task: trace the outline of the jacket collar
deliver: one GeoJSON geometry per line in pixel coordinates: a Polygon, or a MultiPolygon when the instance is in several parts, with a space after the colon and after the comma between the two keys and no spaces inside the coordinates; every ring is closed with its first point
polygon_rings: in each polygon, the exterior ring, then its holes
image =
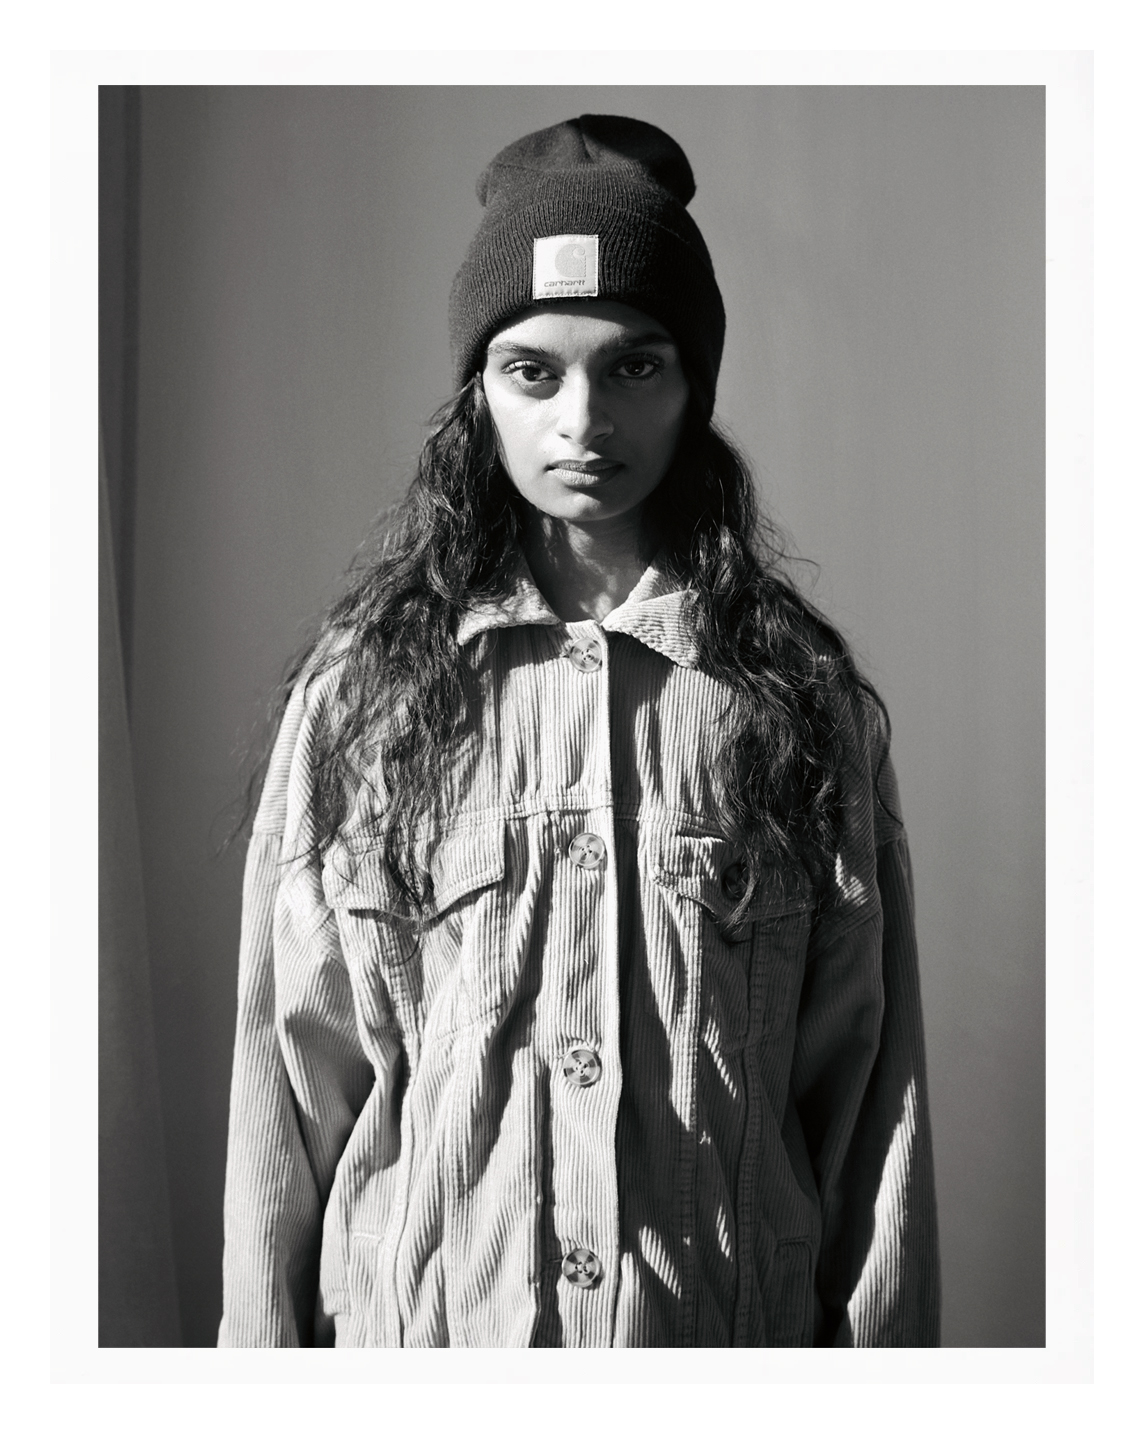
{"type": "MultiPolygon", "coordinates": [[[[694,594],[667,576],[656,561],[652,562],[624,603],[608,614],[597,626],[608,632],[621,633],[636,639],[681,667],[698,667],[698,653],[691,617],[694,594]]],[[[539,592],[524,555],[520,555],[512,589],[503,599],[472,604],[461,616],[456,636],[461,648],[486,631],[531,625],[566,626],[539,592]]]]}

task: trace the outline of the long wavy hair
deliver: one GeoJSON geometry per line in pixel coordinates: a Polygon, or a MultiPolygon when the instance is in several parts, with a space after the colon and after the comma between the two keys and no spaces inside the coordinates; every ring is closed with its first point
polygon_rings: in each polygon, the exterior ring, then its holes
{"type": "MultiPolygon", "coordinates": [[[[278,694],[278,718],[295,687],[337,667],[337,685],[316,742],[311,822],[317,859],[334,843],[364,782],[384,795],[379,836],[387,866],[399,889],[416,908],[428,895],[417,858],[416,831],[430,813],[454,744],[479,716],[466,701],[467,653],[456,644],[457,620],[474,599],[495,599],[511,591],[527,511],[500,462],[496,433],[478,376],[436,414],[405,501],[382,518],[317,634],[291,664],[278,694]]],[[[646,529],[667,572],[694,592],[694,623],[701,668],[724,684],[728,695],[728,733],[716,772],[725,835],[742,845],[747,881],[737,911],[746,909],[765,866],[799,866],[817,885],[831,872],[840,835],[845,746],[838,687],[880,699],[857,669],[846,641],[785,576],[785,553],[774,525],[759,516],[748,464],[718,427],[689,413],[673,463],[645,507],[646,529]]],[[[247,810],[252,812],[262,771],[251,781],[247,810]]]]}

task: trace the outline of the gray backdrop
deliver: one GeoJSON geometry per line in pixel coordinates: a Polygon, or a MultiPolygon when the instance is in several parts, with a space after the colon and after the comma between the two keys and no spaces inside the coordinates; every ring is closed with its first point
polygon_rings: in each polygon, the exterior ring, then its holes
{"type": "Polygon", "coordinates": [[[138,398],[135,521],[132,741],[172,1231],[183,1341],[213,1343],[220,1305],[221,1207],[243,853],[215,854],[240,782],[240,758],[288,655],[327,600],[376,511],[404,490],[429,412],[449,394],[445,296],[479,213],[473,185],[484,162],[519,134],[584,111],[628,113],[664,126],[685,147],[699,183],[692,209],[712,252],[730,320],[717,411],[756,462],[762,497],[793,536],[815,599],[847,633],[887,701],[915,868],[944,1265],[946,1344],[1035,1345],[1044,1343],[1043,812],[1043,91],[1038,88],[156,88],[142,92],[138,398]]]}

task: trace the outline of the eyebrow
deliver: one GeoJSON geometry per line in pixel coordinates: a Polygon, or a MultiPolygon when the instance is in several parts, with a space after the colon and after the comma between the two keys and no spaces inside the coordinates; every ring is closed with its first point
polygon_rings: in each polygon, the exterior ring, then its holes
{"type": "MultiPolygon", "coordinates": [[[[675,341],[663,332],[648,332],[630,337],[626,336],[604,346],[602,352],[609,353],[621,352],[636,348],[653,346],[668,347],[676,347],[675,341]]],[[[493,341],[488,347],[488,354],[524,354],[545,357],[552,357],[551,352],[538,345],[523,344],[510,341],[493,341]]]]}

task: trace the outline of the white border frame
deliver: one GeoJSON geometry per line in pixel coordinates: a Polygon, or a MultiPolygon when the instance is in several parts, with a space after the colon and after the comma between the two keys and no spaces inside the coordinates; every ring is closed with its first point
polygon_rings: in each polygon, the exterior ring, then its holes
{"type": "MultiPolygon", "coordinates": [[[[76,869],[75,850],[95,851],[95,723],[66,694],[95,692],[96,414],[95,88],[96,84],[473,84],[475,65],[467,51],[377,53],[55,53],[52,62],[51,115],[51,413],[54,633],[52,738],[58,773],[53,799],[52,1127],[52,1378],[59,1383],[355,1384],[467,1385],[552,1383],[656,1385],[766,1383],[860,1384],[1085,1382],[1093,1378],[1092,869],[1092,453],[1093,309],[1092,184],[1093,64],[1088,53],[482,52],[478,65],[481,83],[625,84],[1044,84],[1047,104],[1048,353],[1047,394],[1048,689],[1047,928],[1048,1262],[1046,1348],[871,1351],[309,1351],[99,1350],[96,1345],[95,868],[76,869]]],[[[693,1401],[677,1389],[670,1403],[681,1417],[693,1401]]],[[[576,1401],[553,1410],[557,1418],[577,1417],[576,1401]]],[[[290,1396],[298,1415],[309,1402],[290,1396]]]]}

